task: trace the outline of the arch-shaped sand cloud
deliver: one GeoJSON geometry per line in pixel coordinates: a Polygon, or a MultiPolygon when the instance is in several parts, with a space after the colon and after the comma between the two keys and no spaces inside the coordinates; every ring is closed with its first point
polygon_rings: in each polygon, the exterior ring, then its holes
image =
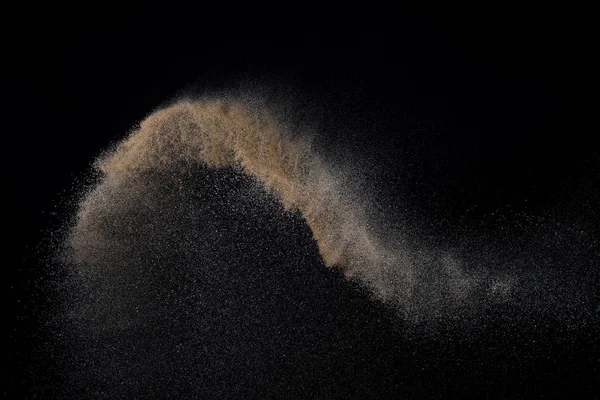
{"type": "Polygon", "coordinates": [[[399,298],[410,292],[411,270],[407,258],[386,250],[369,228],[363,207],[350,200],[328,166],[311,148],[310,144],[292,127],[285,125],[264,107],[224,98],[218,99],[179,102],[151,114],[123,141],[97,163],[102,176],[100,183],[86,195],[79,207],[77,218],[69,239],[74,261],[85,262],[94,259],[94,251],[103,251],[102,223],[116,210],[120,212],[135,208],[146,187],[152,184],[152,175],[195,165],[202,165],[213,168],[238,166],[259,182],[282,203],[285,209],[297,209],[303,216],[311,230],[325,264],[342,269],[347,276],[355,278],[370,288],[382,299],[399,298]]]}

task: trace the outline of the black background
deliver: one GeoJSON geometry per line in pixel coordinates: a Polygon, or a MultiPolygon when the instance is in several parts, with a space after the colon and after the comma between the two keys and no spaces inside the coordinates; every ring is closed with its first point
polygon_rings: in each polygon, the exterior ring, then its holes
{"type": "MultiPolygon", "coordinates": [[[[9,132],[5,132],[5,154],[7,183],[9,248],[17,257],[7,266],[6,301],[8,381],[4,390],[17,396],[30,390],[32,383],[50,361],[32,357],[40,339],[35,333],[49,307],[43,289],[47,271],[40,266],[46,254],[38,246],[61,221],[67,207],[62,200],[72,195],[73,182],[87,171],[93,159],[156,107],[183,93],[231,86],[240,81],[264,81],[290,84],[305,96],[317,98],[330,122],[338,120],[357,144],[366,130],[370,135],[361,152],[375,151],[383,168],[405,162],[406,178],[396,181],[381,171],[379,178],[388,179],[391,194],[401,189],[393,185],[408,185],[408,203],[414,205],[416,221],[426,214],[428,219],[419,226],[424,235],[439,228],[439,221],[459,222],[467,228],[494,222],[492,215],[542,214],[555,205],[567,204],[582,180],[590,181],[598,171],[598,149],[592,145],[594,127],[585,123],[590,107],[585,105],[590,56],[589,33],[584,10],[450,7],[432,10],[406,7],[376,15],[360,10],[326,13],[318,9],[262,10],[240,10],[233,14],[233,3],[229,10],[184,6],[76,10],[61,8],[23,10],[13,16],[7,37],[8,61],[9,132]]],[[[579,379],[589,388],[594,374],[588,360],[579,376],[564,375],[563,391],[578,390],[579,379]]],[[[530,388],[527,380],[513,393],[544,393],[544,384],[530,388]]],[[[433,374],[431,385],[439,384],[433,374]]],[[[454,393],[461,393],[460,382],[454,393]]]]}

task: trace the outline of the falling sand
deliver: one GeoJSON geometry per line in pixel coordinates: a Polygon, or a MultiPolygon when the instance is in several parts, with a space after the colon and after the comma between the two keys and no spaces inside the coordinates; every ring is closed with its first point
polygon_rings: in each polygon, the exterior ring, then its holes
{"type": "MultiPolygon", "coordinates": [[[[503,303],[509,301],[522,282],[527,276],[494,272],[489,266],[479,265],[477,269],[467,271],[460,259],[446,252],[416,251],[392,235],[382,231],[368,215],[369,199],[348,195],[358,191],[345,185],[333,167],[312,148],[307,134],[292,124],[287,124],[261,103],[226,97],[181,101],[152,113],[123,141],[97,161],[100,178],[99,183],[83,197],[67,241],[71,261],[90,270],[104,267],[94,261],[114,251],[114,233],[109,222],[117,216],[135,212],[161,183],[162,177],[173,176],[173,172],[198,168],[213,170],[237,168],[260,184],[266,195],[278,200],[285,210],[300,213],[311,231],[325,265],[342,270],[344,275],[366,287],[380,300],[393,305],[410,317],[448,313],[450,308],[478,308],[484,303],[503,303]]],[[[124,223],[118,239],[126,243],[128,226],[124,223]]],[[[534,290],[530,295],[536,298],[534,290]]]]}
{"type": "Polygon", "coordinates": [[[313,233],[325,265],[342,269],[347,276],[359,278],[384,299],[389,297],[394,287],[405,286],[410,278],[409,264],[403,265],[379,244],[373,234],[368,231],[366,218],[360,207],[347,200],[326,164],[312,151],[309,142],[291,139],[292,133],[267,111],[260,108],[249,109],[238,102],[229,100],[184,101],[153,113],[124,141],[110,154],[97,164],[103,175],[102,183],[89,193],[81,205],[70,240],[75,261],[84,262],[93,258],[94,251],[102,251],[101,223],[118,207],[121,213],[128,207],[136,207],[136,197],[143,193],[142,188],[151,184],[154,174],[197,164],[212,168],[241,166],[244,172],[262,184],[266,190],[280,200],[286,210],[298,209],[313,233]]]}

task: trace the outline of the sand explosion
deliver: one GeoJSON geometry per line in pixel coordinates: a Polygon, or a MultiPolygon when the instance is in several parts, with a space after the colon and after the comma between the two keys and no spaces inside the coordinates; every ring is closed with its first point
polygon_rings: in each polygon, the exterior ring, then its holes
{"type": "Polygon", "coordinates": [[[105,240],[103,225],[112,215],[135,210],[149,187],[156,184],[155,175],[199,165],[211,168],[241,167],[244,173],[254,178],[288,210],[298,209],[310,228],[326,265],[342,269],[346,275],[363,282],[383,300],[407,294],[411,277],[411,268],[406,256],[400,257],[385,249],[368,229],[369,224],[362,207],[349,200],[325,162],[312,150],[309,142],[291,128],[282,124],[264,108],[224,99],[196,101],[182,101],[152,114],[109,154],[98,161],[102,177],[100,184],[88,194],[80,205],[76,223],[69,238],[74,262],[90,263],[98,252],[109,251],[110,244],[105,240]]]}

